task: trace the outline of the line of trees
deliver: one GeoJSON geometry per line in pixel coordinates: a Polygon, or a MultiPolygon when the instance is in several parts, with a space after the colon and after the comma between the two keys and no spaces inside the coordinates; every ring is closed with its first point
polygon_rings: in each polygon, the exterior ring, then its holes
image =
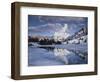
{"type": "Polygon", "coordinates": [[[59,41],[55,41],[54,39],[50,39],[46,38],[40,39],[38,37],[34,37],[34,38],[29,36],[28,38],[28,42],[36,42],[41,45],[48,45],[57,44],[61,44],[61,42],[59,41]]]}

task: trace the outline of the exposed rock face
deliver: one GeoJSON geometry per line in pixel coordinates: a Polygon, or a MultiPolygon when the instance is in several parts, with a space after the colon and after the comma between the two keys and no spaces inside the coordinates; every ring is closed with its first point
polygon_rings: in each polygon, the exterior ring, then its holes
{"type": "Polygon", "coordinates": [[[87,43],[87,41],[88,37],[87,39],[88,35],[87,37],[88,32],[86,27],[84,28],[83,28],[77,32],[72,36],[68,37],[67,39],[69,43],[77,43],[75,44],[79,43],[77,44],[82,43],[87,43]]]}

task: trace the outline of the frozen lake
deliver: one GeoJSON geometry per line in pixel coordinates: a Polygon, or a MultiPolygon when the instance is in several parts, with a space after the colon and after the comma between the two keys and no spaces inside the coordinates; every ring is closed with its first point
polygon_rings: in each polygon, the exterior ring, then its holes
{"type": "Polygon", "coordinates": [[[81,64],[86,64],[88,63],[87,44],[70,44],[66,45],[46,45],[32,46],[28,46],[28,66],[45,66],[60,65],[66,65],[81,64]]]}

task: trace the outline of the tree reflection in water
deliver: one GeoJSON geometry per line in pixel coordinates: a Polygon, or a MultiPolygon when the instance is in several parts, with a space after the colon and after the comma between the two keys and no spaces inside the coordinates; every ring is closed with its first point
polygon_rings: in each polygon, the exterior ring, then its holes
{"type": "Polygon", "coordinates": [[[82,63],[82,61],[86,63],[87,63],[87,59],[88,57],[87,52],[82,51],[78,50],[71,50],[73,49],[70,50],[65,48],[61,48],[49,47],[39,47],[45,49],[51,52],[52,51],[53,52],[52,56],[53,54],[56,58],[57,59],[58,59],[62,62],[67,65],[70,64],[74,64],[75,62],[76,61],[78,62],[76,64],[82,63]],[[75,58],[74,60],[72,59],[75,58]],[[79,61],[82,60],[81,62],[79,61]]]}
{"type": "MultiPolygon", "coordinates": [[[[88,62],[88,55],[87,50],[80,47],[80,50],[79,48],[77,49],[75,48],[74,50],[74,47],[72,48],[69,47],[71,46],[67,47],[53,46],[47,46],[41,45],[43,46],[33,47],[35,46],[30,46],[29,53],[29,57],[28,57],[29,59],[28,64],[29,62],[29,66],[39,66],[54,65],[68,65],[83,64],[87,64],[88,62]]],[[[85,46],[84,47],[85,49],[85,46]]]]}
{"type": "Polygon", "coordinates": [[[56,48],[54,50],[54,55],[66,64],[68,64],[68,58],[66,56],[71,53],[66,49],[62,49],[56,48]]]}

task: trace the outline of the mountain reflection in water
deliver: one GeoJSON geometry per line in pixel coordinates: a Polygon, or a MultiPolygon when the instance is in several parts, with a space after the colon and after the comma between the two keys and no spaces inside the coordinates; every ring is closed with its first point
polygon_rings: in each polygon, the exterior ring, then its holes
{"type": "Polygon", "coordinates": [[[31,66],[43,66],[58,65],[64,65],[79,64],[87,64],[88,54],[87,56],[87,51],[84,51],[72,49],[59,48],[51,47],[32,47],[30,46],[28,51],[29,55],[28,60],[28,65],[31,66]]]}

